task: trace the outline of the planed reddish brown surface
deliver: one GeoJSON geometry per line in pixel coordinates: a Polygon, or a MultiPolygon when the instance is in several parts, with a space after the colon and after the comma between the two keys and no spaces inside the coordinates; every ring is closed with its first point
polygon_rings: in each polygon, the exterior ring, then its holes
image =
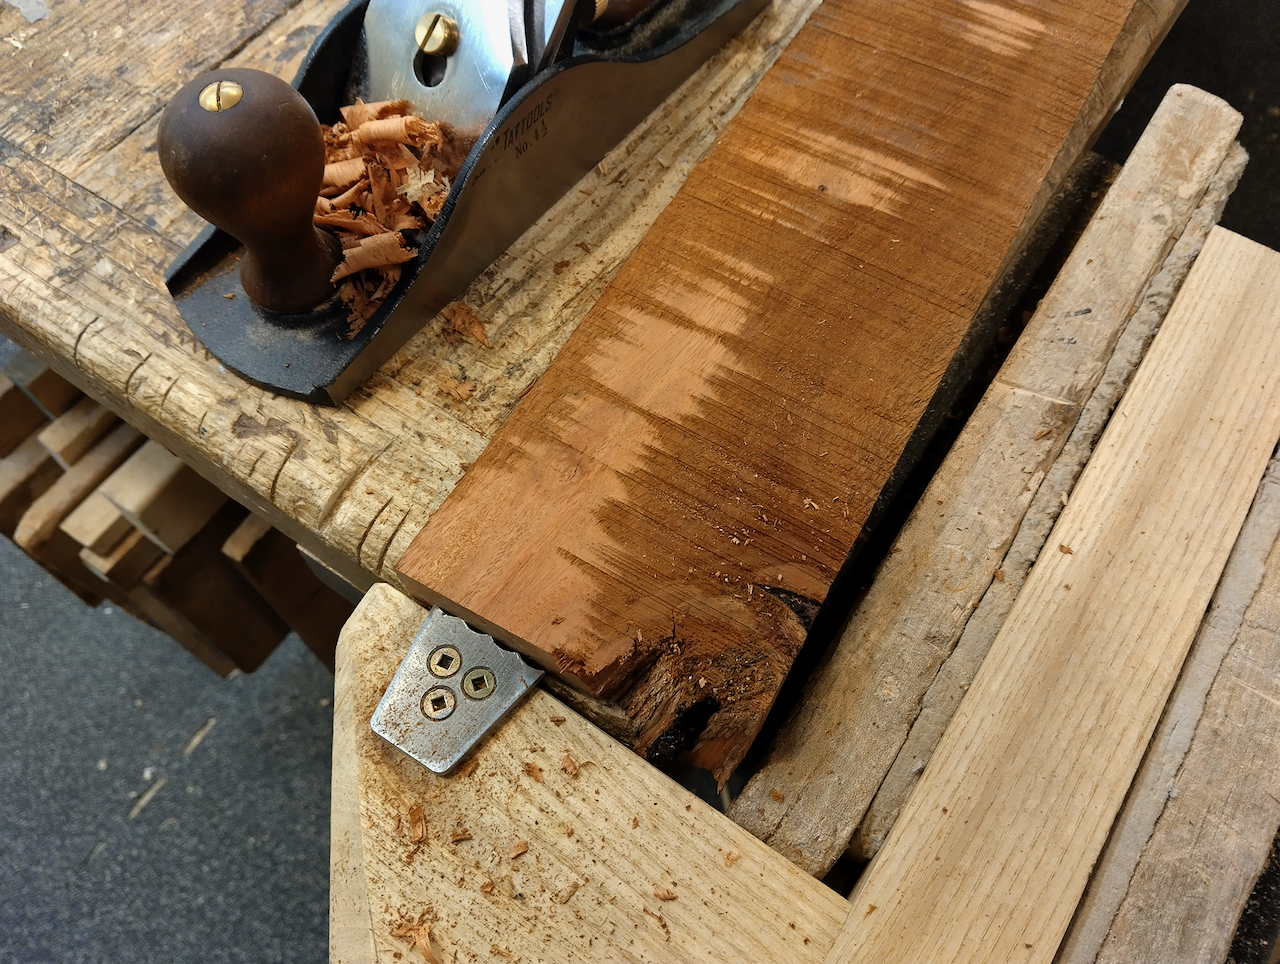
{"type": "Polygon", "coordinates": [[[753,738],[804,636],[804,627],[768,586],[821,602],[988,292],[1134,5],[1134,0],[826,0],[781,57],[547,371],[407,551],[397,568],[425,599],[450,607],[593,694],[622,706],[635,725],[638,751],[670,753],[692,746],[692,759],[726,779],[753,738]]]}

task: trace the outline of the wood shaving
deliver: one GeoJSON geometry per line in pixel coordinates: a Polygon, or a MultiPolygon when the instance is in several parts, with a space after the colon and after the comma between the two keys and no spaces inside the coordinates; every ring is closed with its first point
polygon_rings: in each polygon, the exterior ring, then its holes
{"type": "Polygon", "coordinates": [[[517,840],[510,850],[508,854],[509,859],[514,860],[527,853],[529,846],[528,842],[524,840],[517,840]]]}
{"type": "Polygon", "coordinates": [[[724,864],[726,868],[732,867],[740,858],[739,854],[734,851],[728,851],[724,857],[724,864]]]}
{"type": "Polygon", "coordinates": [[[421,913],[416,920],[403,917],[390,926],[390,933],[394,938],[410,938],[409,951],[416,949],[422,956],[426,964],[441,964],[431,948],[430,935],[432,924],[426,919],[430,911],[421,913]]]}
{"type": "Polygon", "coordinates": [[[502,948],[495,944],[490,946],[490,954],[496,956],[500,956],[512,961],[519,960],[511,951],[502,948]]]}
{"type": "Polygon", "coordinates": [[[473,839],[472,835],[468,828],[464,827],[459,824],[451,831],[450,838],[450,842],[455,844],[461,842],[473,839]]]}
{"type": "Polygon", "coordinates": [[[474,313],[464,301],[455,301],[443,309],[441,314],[449,323],[449,329],[445,331],[446,336],[450,334],[460,337],[471,337],[488,349],[492,347],[487,337],[483,323],[474,313]]]}
{"type": "Polygon", "coordinates": [[[775,788],[771,788],[769,792],[772,799],[776,802],[782,802],[784,799],[784,795],[775,788]]]}
{"type": "Polygon", "coordinates": [[[417,805],[409,810],[410,832],[410,840],[415,844],[420,844],[426,839],[427,830],[422,805],[417,805]]]}
{"type": "Polygon", "coordinates": [[[326,155],[324,179],[315,207],[314,224],[333,233],[343,245],[344,257],[332,279],[343,282],[338,292],[348,309],[349,337],[355,337],[402,277],[400,265],[412,260],[417,252],[406,243],[400,232],[425,229],[437,217],[471,145],[447,127],[410,114],[407,101],[357,102],[341,109],[343,120],[332,126],[322,126],[326,155]]]}
{"type": "Polygon", "coordinates": [[[535,782],[543,783],[542,769],[538,764],[532,761],[526,761],[523,767],[525,774],[532,778],[535,782]]]}
{"type": "Polygon", "coordinates": [[[1064,544],[1060,544],[1058,548],[1060,553],[1067,554],[1073,554],[1073,550],[1068,546],[1064,544]]]}
{"type": "Polygon", "coordinates": [[[458,401],[467,401],[474,393],[477,387],[476,383],[471,380],[460,380],[451,376],[447,376],[440,381],[441,390],[447,395],[458,401]]]}
{"type": "Polygon", "coordinates": [[[566,718],[562,716],[553,716],[549,718],[550,722],[557,726],[561,726],[565,721],[566,723],[566,718]]]}
{"type": "Polygon", "coordinates": [[[577,778],[580,768],[571,757],[570,753],[566,751],[560,765],[561,769],[572,778],[577,778]]]}
{"type": "Polygon", "coordinates": [[[562,891],[553,895],[553,900],[557,903],[563,905],[567,903],[576,893],[580,889],[580,885],[576,880],[562,891]]]}
{"type": "Polygon", "coordinates": [[[494,890],[495,884],[492,880],[488,880],[479,887],[480,891],[485,894],[490,894],[494,890]]]}
{"type": "Polygon", "coordinates": [[[677,899],[677,894],[668,888],[655,888],[653,892],[655,897],[662,901],[673,901],[677,899]]]}
{"type": "Polygon", "coordinates": [[[633,829],[637,829],[639,826],[639,821],[637,816],[633,816],[631,825],[633,829]]]}

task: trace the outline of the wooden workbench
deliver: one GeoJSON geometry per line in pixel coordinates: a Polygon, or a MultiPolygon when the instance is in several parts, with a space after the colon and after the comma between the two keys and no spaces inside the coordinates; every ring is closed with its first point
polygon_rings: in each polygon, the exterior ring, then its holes
{"type": "MultiPolygon", "coordinates": [[[[778,2],[643,125],[471,287],[464,299],[485,327],[490,348],[435,318],[363,388],[334,410],[274,397],[231,376],[190,336],[159,280],[165,267],[200,226],[166,188],[153,154],[157,112],[189,76],[219,63],[258,66],[290,77],[312,38],[343,4],[334,0],[250,0],[209,12],[119,1],[87,8],[67,4],[29,25],[13,7],[0,12],[7,94],[0,111],[4,172],[14,203],[0,215],[0,323],[7,334],[363,590],[378,579],[405,586],[395,567],[418,532],[443,505],[440,558],[416,558],[458,608],[509,632],[503,638],[608,701],[596,715],[641,748],[681,742],[684,723],[713,706],[696,751],[725,778],[756,732],[805,634],[785,603],[819,604],[885,491],[915,453],[964,377],[970,351],[994,328],[999,299],[1060,184],[1118,102],[1183,1],[1101,0],[1088,12],[1060,3],[1037,18],[981,2],[952,15],[928,0],[908,8],[849,3],[778,2]],[[677,283],[649,295],[644,278],[701,256],[689,246],[698,225],[725,214],[731,240],[699,269],[750,303],[741,318],[767,319],[778,331],[737,349],[703,372],[669,372],[674,398],[708,399],[710,415],[687,416],[624,378],[591,386],[587,435],[556,439],[555,459],[579,451],[590,489],[556,490],[577,469],[543,473],[543,516],[522,527],[496,514],[531,483],[508,472],[512,452],[540,451],[539,427],[584,358],[629,342],[618,319],[678,315],[687,299],[677,283]],[[493,518],[497,561],[527,558],[530,545],[553,536],[539,580],[564,596],[533,607],[456,562],[476,554],[474,518],[493,518]],[[644,546],[599,546],[593,516],[607,533],[633,529],[655,539],[678,530],[662,518],[692,521],[671,542],[671,556],[690,571],[682,586],[644,560],[644,546]],[[666,434],[590,429],[624,397],[636,417],[666,434]],[[847,322],[817,318],[824,341],[809,350],[791,334],[814,313],[849,305],[847,322]],[[690,453],[702,462],[655,489],[640,457],[683,465],[690,453]],[[1027,122],[1002,135],[995,105],[1011,106],[999,90],[1017,91],[1027,122]],[[673,609],[692,614],[675,646],[663,651],[673,609]],[[768,416],[744,447],[732,425],[761,412],[768,416]],[[799,110],[814,133],[812,148],[782,121],[799,110]],[[620,608],[598,598],[596,582],[638,602],[620,608]],[[621,489],[638,494],[613,517],[600,517],[621,489]],[[853,353],[829,380],[821,371],[835,350],[853,353]],[[781,55],[766,94],[747,97],[781,55]],[[771,256],[795,261],[783,272],[761,272],[771,256]],[[849,122],[830,113],[831,96],[844,98],[849,122]],[[445,389],[466,382],[477,388],[463,399],[445,389]],[[708,484],[698,465],[727,466],[708,484]],[[577,516],[545,516],[545,506],[563,506],[577,516]],[[900,289],[882,311],[876,292],[900,289]],[[933,73],[907,72],[923,56],[933,73]],[[854,60],[846,35],[861,30],[854,60]],[[799,292],[783,306],[779,285],[799,292]],[[734,490],[740,506],[714,494],[734,490]]],[[[677,321],[670,335],[698,357],[729,333],[712,297],[708,331],[689,337],[677,321]]]]}

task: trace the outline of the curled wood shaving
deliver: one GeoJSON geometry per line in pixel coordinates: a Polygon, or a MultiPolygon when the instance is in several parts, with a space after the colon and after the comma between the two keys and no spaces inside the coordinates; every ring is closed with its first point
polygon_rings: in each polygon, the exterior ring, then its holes
{"type": "Polygon", "coordinates": [[[355,157],[326,164],[321,187],[321,196],[334,196],[342,193],[350,186],[367,177],[367,169],[365,160],[359,157],[355,157]]]}
{"type": "Polygon", "coordinates": [[[425,840],[427,831],[422,805],[417,805],[409,810],[410,830],[410,841],[416,844],[420,844],[425,840]]]}
{"type": "Polygon", "coordinates": [[[333,275],[332,280],[337,281],[363,270],[374,268],[386,268],[412,260],[416,255],[416,249],[406,248],[403,237],[397,233],[386,233],[371,236],[362,240],[356,245],[345,249],[343,263],[338,266],[333,275]]]}
{"type": "Polygon", "coordinates": [[[452,831],[450,835],[450,842],[455,844],[461,842],[473,839],[472,835],[468,828],[464,827],[459,824],[452,831]]]}
{"type": "Polygon", "coordinates": [[[668,888],[663,887],[661,888],[655,888],[653,892],[655,897],[662,901],[673,901],[677,899],[677,894],[668,888]]]}
{"type": "Polygon", "coordinates": [[[518,858],[527,852],[529,848],[528,842],[524,840],[517,840],[511,848],[508,854],[509,859],[514,860],[518,858]]]}
{"type": "Polygon", "coordinates": [[[560,765],[562,770],[572,778],[576,778],[579,772],[579,767],[572,758],[569,752],[566,751],[560,765]]]}
{"type": "Polygon", "coordinates": [[[315,207],[315,224],[336,234],[346,254],[333,279],[343,282],[339,292],[348,309],[349,337],[355,336],[402,276],[400,267],[417,253],[405,243],[400,232],[424,229],[438,216],[453,181],[471,145],[444,126],[410,115],[407,101],[357,102],[341,109],[343,122],[322,128],[326,154],[325,176],[315,207]]]}
{"type": "Polygon", "coordinates": [[[440,314],[449,322],[449,327],[446,331],[446,336],[450,333],[460,337],[471,337],[488,349],[492,347],[487,337],[483,323],[474,313],[464,301],[459,300],[452,303],[444,308],[440,314]]]}
{"type": "Polygon", "coordinates": [[[417,949],[427,964],[440,964],[431,947],[430,941],[431,923],[424,921],[425,915],[421,915],[417,921],[402,919],[392,924],[390,928],[391,936],[401,938],[410,938],[409,950],[417,949]]]}

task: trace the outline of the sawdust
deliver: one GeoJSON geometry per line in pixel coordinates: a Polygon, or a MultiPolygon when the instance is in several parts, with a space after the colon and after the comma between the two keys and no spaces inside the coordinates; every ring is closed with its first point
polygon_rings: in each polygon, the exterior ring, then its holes
{"type": "Polygon", "coordinates": [[[508,858],[514,861],[526,853],[529,848],[528,842],[524,840],[517,840],[511,848],[508,854],[508,858]]]}
{"type": "Polygon", "coordinates": [[[416,257],[416,250],[407,246],[402,232],[425,229],[437,217],[470,145],[447,127],[410,114],[407,101],[391,101],[367,104],[360,101],[341,109],[343,122],[322,128],[326,151],[326,166],[320,194],[315,205],[314,224],[333,233],[342,245],[344,257],[332,279],[343,282],[338,293],[348,308],[348,338],[356,336],[401,278],[401,265],[416,257]]]}

